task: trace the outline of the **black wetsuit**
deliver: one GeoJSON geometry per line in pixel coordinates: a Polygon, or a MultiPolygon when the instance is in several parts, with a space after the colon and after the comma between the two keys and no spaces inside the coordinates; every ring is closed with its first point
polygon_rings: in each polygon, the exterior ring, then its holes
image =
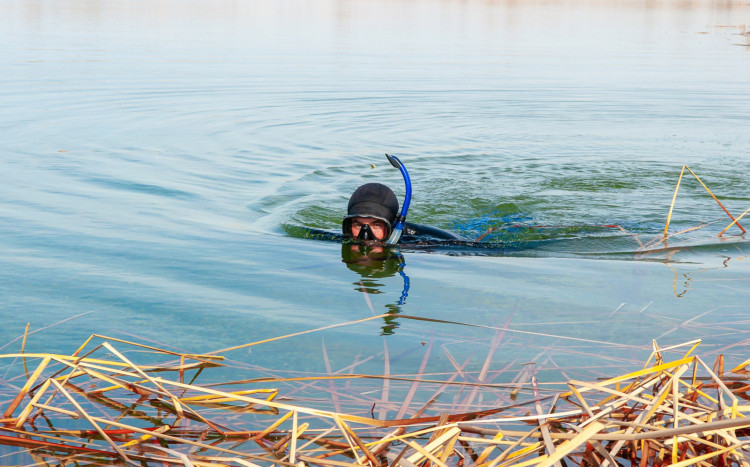
{"type": "Polygon", "coordinates": [[[406,222],[404,227],[401,242],[435,241],[451,241],[449,240],[459,241],[463,239],[447,231],[430,226],[406,222]]]}

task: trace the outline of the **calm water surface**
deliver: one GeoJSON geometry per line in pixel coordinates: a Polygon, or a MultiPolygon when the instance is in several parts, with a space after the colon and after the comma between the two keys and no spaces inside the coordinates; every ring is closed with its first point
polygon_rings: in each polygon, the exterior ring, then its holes
{"type": "MultiPolygon", "coordinates": [[[[664,346],[702,337],[702,354],[729,353],[729,359],[746,358],[749,328],[750,242],[735,227],[724,241],[715,236],[729,220],[693,178],[685,179],[673,214],[672,233],[709,221],[709,226],[641,250],[662,231],[680,167],[686,162],[736,215],[750,207],[750,48],[740,26],[750,24],[750,5],[740,1],[572,2],[297,0],[265,1],[141,0],[5,0],[0,17],[0,345],[5,353],[19,351],[26,322],[31,324],[27,350],[69,352],[92,333],[147,341],[196,353],[388,312],[507,328],[495,366],[535,361],[544,366],[595,368],[586,377],[620,370],[597,371],[593,354],[610,356],[621,367],[639,367],[655,339],[664,346]],[[337,230],[350,193],[362,183],[381,180],[403,196],[401,175],[384,160],[383,152],[397,153],[409,168],[415,186],[410,220],[440,226],[474,239],[493,226],[491,249],[471,251],[408,249],[386,259],[344,264],[340,243],[303,238],[302,227],[337,230]]],[[[457,354],[475,352],[464,340],[492,338],[494,331],[403,319],[380,319],[237,353],[233,358],[276,367],[321,368],[322,336],[335,369],[347,366],[355,355],[374,355],[386,343],[403,356],[393,362],[394,371],[413,372],[423,353],[421,341],[451,343],[457,354]]],[[[7,377],[20,371],[17,364],[3,371],[7,377]]],[[[381,363],[363,371],[383,372],[381,363]]]]}

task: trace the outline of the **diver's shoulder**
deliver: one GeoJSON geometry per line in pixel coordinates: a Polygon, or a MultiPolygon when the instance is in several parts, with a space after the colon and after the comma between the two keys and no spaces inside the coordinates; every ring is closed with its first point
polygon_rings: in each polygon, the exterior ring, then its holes
{"type": "Polygon", "coordinates": [[[430,239],[441,240],[460,240],[460,237],[450,232],[434,227],[426,225],[407,222],[404,226],[404,234],[417,237],[429,237],[430,239]]]}

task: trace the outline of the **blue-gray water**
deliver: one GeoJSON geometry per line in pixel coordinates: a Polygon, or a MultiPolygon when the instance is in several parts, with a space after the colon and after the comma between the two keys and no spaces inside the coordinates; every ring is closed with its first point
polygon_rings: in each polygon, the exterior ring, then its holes
{"type": "MultiPolygon", "coordinates": [[[[750,23],[750,6],[742,2],[471,1],[261,0],[80,0],[5,0],[0,17],[0,346],[5,353],[18,351],[26,322],[31,324],[26,350],[70,352],[92,333],[153,342],[197,353],[396,310],[403,314],[511,328],[508,347],[494,365],[529,361],[555,348],[555,365],[584,367],[587,353],[608,354],[626,368],[641,366],[654,338],[663,346],[703,337],[703,352],[744,356],[750,323],[747,317],[750,274],[747,236],[715,237],[730,221],[692,177],[684,179],[669,231],[675,232],[710,220],[715,224],[669,242],[691,247],[641,254],[637,240],[652,241],[663,228],[681,164],[688,164],[736,216],[750,206],[750,46],[741,26],[750,23]],[[385,161],[384,152],[396,153],[408,166],[415,186],[409,219],[475,236],[492,226],[497,249],[473,252],[405,250],[395,264],[344,265],[339,243],[299,238],[299,227],[336,230],[350,194],[361,183],[381,180],[403,196],[401,175],[385,161]],[[513,224],[552,227],[502,230],[513,224]],[[398,269],[409,278],[408,296],[403,302],[404,280],[398,269]]],[[[321,335],[336,366],[344,367],[354,355],[372,355],[381,349],[384,326],[392,349],[413,349],[418,364],[422,340],[445,339],[454,343],[482,333],[442,324],[397,319],[397,329],[379,319],[281,345],[272,344],[234,358],[291,368],[321,367],[321,335]]],[[[393,371],[415,372],[414,361],[405,358],[393,371]]]]}

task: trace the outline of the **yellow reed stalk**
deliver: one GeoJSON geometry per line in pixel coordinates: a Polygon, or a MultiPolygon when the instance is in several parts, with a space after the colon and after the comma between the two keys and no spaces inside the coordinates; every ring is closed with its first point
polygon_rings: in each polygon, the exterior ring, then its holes
{"type": "Polygon", "coordinates": [[[697,388],[694,380],[691,384],[687,382],[683,381],[678,382],[691,390],[696,392],[701,396],[705,398],[714,403],[718,403],[718,400],[713,397],[707,393],[697,388]]]}
{"type": "Polygon", "coordinates": [[[73,357],[77,357],[78,355],[88,344],[96,335],[92,334],[84,342],[72,355],[73,357]]]}
{"type": "Polygon", "coordinates": [[[666,239],[669,226],[676,198],[685,169],[687,165],[683,165],[678,180],[670,207],[663,235],[664,239],[666,239]]]}
{"type": "MultiPolygon", "coordinates": [[[[746,233],[745,229],[738,223],[735,219],[724,206],[716,197],[711,191],[703,182],[689,167],[685,166],[690,172],[699,182],[719,205],[724,211],[737,225],[741,229],[743,233],[746,233]]],[[[721,234],[718,235],[721,236],[721,234]]]]}
{"type": "Polygon", "coordinates": [[[607,385],[616,382],[648,375],[654,375],[676,367],[693,362],[695,356],[690,356],[666,363],[630,373],[603,381],[600,385],[607,385]]]}
{"type": "MultiPolygon", "coordinates": [[[[86,374],[112,384],[118,388],[129,390],[134,392],[134,387],[147,393],[158,393],[158,391],[153,389],[147,388],[136,383],[131,383],[119,381],[113,377],[101,373],[91,366],[73,365],[72,363],[65,361],[59,362],[68,365],[75,370],[77,368],[83,368],[73,373],[74,375],[86,374]]],[[[61,379],[66,380],[70,378],[70,375],[65,377],[55,378],[53,379],[61,379]]],[[[128,373],[127,375],[133,375],[128,373]]]]}
{"type": "MultiPolygon", "coordinates": [[[[444,463],[446,463],[448,458],[453,454],[455,444],[458,439],[461,432],[460,431],[448,441],[445,445],[440,459],[444,463]]],[[[503,437],[502,433],[498,433],[493,440],[497,439],[498,441],[503,437]]]]}
{"type": "Polygon", "coordinates": [[[545,458],[539,463],[540,467],[549,467],[558,462],[582,444],[588,441],[589,438],[594,434],[606,428],[606,424],[598,422],[594,422],[581,431],[575,438],[564,442],[556,448],[556,452],[545,458]]]}
{"type": "Polygon", "coordinates": [[[25,423],[27,419],[35,405],[46,391],[51,383],[48,378],[41,386],[27,406],[21,413],[18,417],[16,421],[15,427],[19,428],[25,423]]]}
{"type": "MultiPolygon", "coordinates": [[[[1,354],[0,358],[20,358],[24,357],[31,358],[50,358],[58,360],[73,361],[78,361],[85,363],[103,364],[121,367],[127,367],[128,365],[122,362],[120,362],[89,358],[83,358],[59,354],[47,353],[12,353],[10,354],[1,354]]],[[[150,369],[161,369],[160,367],[154,366],[143,366],[143,368],[150,369]]]]}
{"type": "Polygon", "coordinates": [[[72,357],[76,357],[88,344],[93,338],[100,338],[109,341],[118,342],[155,351],[157,352],[174,356],[179,356],[197,360],[224,360],[224,356],[219,356],[207,354],[185,354],[147,345],[104,335],[92,334],[72,355],[72,357]]]}
{"type": "MultiPolygon", "coordinates": [[[[209,402],[216,403],[234,401],[234,398],[219,397],[218,395],[207,395],[188,397],[182,397],[179,399],[183,402],[209,402]]],[[[271,401],[278,395],[279,391],[278,389],[252,389],[248,390],[233,391],[228,393],[235,395],[241,395],[252,394],[267,393],[270,395],[264,400],[271,401]]],[[[181,380],[180,382],[184,384],[181,380]]]]}
{"type": "MultiPolygon", "coordinates": [[[[503,439],[503,432],[498,432],[492,440],[492,441],[482,452],[475,462],[478,465],[483,463],[489,456],[495,448],[494,442],[503,439]]],[[[442,459],[444,463],[446,459],[442,459]]]]}
{"type": "Polygon", "coordinates": [[[392,316],[387,313],[366,318],[335,324],[314,329],[285,335],[272,338],[231,347],[210,352],[208,355],[216,354],[253,346],[297,336],[324,330],[365,322],[390,316],[392,316]]]}
{"type": "Polygon", "coordinates": [[[669,467],[685,467],[697,464],[698,462],[713,458],[737,449],[741,448],[746,445],[750,443],[750,442],[746,442],[737,444],[715,451],[679,462],[673,464],[669,467]]]}
{"type": "Polygon", "coordinates": [[[718,236],[722,236],[725,232],[735,224],[747,214],[750,212],[750,208],[749,208],[745,211],[739,216],[723,230],[722,231],[718,236]]]}
{"type": "MultiPolygon", "coordinates": [[[[538,450],[544,445],[540,442],[537,442],[520,450],[510,453],[504,458],[507,459],[506,464],[509,462],[515,462],[516,459],[520,457],[525,457],[525,456],[538,450]]],[[[533,463],[538,463],[540,458],[536,458],[538,459],[534,459],[533,463]]],[[[512,448],[508,448],[501,456],[501,457],[511,449],[512,448]]],[[[516,465],[523,465],[521,464],[513,464],[516,465]]],[[[494,465],[498,465],[497,463],[494,465]]]]}
{"type": "Polygon", "coordinates": [[[409,458],[410,459],[416,456],[421,459],[423,457],[427,459],[439,467],[448,467],[440,459],[436,457],[427,449],[422,447],[418,444],[412,441],[406,440],[405,439],[405,443],[414,449],[418,452],[409,458]]]}
{"type": "Polygon", "coordinates": [[[28,335],[29,327],[30,327],[30,323],[27,323],[24,334],[21,347],[21,353],[24,353],[25,351],[25,347],[28,335]]]}
{"type": "Polygon", "coordinates": [[[276,420],[276,421],[260,433],[254,436],[252,439],[261,439],[273,431],[285,421],[292,416],[296,411],[292,410],[285,415],[276,420]]]}
{"type": "MultiPolygon", "coordinates": [[[[491,439],[468,436],[458,436],[457,440],[471,443],[480,444],[505,445],[503,446],[515,445],[515,441],[506,440],[505,437],[513,437],[526,435],[527,432],[514,431],[510,430],[498,430],[498,435],[502,435],[502,439],[491,439]]],[[[575,435],[568,433],[549,433],[553,438],[560,439],[570,439],[575,435]]],[[[526,446],[533,444],[531,443],[521,443],[521,445],[526,446]]]]}
{"type": "MultiPolygon", "coordinates": [[[[420,447],[419,452],[407,458],[408,461],[415,464],[420,462],[423,457],[425,457],[424,452],[431,453],[443,446],[448,441],[462,432],[459,428],[454,426],[448,429],[433,441],[429,443],[423,448],[420,447]]],[[[407,439],[405,442],[410,443],[407,439]]]]}
{"type": "MultiPolygon", "coordinates": [[[[27,323],[24,334],[21,347],[21,354],[25,353],[25,347],[28,335],[29,328],[31,323],[27,323]]],[[[26,374],[27,378],[29,377],[29,373],[28,371],[26,358],[25,357],[21,359],[23,364],[25,374],[26,374]]]]}
{"type": "MultiPolygon", "coordinates": [[[[595,385],[591,384],[590,387],[602,387],[627,380],[637,378],[643,376],[657,374],[667,369],[678,367],[681,365],[693,362],[694,357],[692,356],[674,361],[647,368],[609,379],[601,382],[595,385]]],[[[560,395],[560,397],[570,397],[573,393],[567,392],[560,395]]],[[[585,388],[579,391],[582,393],[586,392],[589,388],[585,388]]],[[[582,382],[572,382],[574,385],[582,382]]]]}
{"type": "Polygon", "coordinates": [[[743,374],[746,375],[750,374],[750,371],[749,371],[745,369],[749,364],[750,366],[750,359],[747,359],[729,371],[729,373],[743,374]]]}
{"type": "Polygon", "coordinates": [[[593,417],[594,415],[591,409],[579,391],[570,382],[569,381],[568,386],[573,394],[574,394],[590,417],[593,417]]]}

